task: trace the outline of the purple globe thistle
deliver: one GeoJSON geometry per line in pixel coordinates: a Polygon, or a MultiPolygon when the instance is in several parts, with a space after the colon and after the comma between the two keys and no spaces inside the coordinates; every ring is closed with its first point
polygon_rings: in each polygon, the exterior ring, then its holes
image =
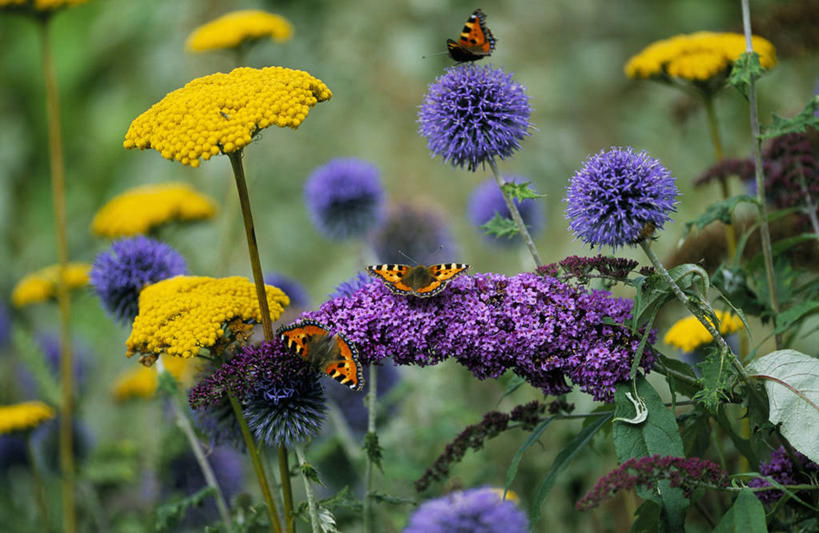
{"type": "MultiPolygon", "coordinates": [[[[819,465],[811,461],[804,455],[794,450],[793,458],[797,464],[793,461],[784,446],[780,446],[777,450],[772,451],[769,461],[760,463],[759,470],[760,474],[771,477],[782,485],[794,485],[804,483],[808,483],[819,474],[819,465]]],[[[772,504],[779,500],[783,494],[781,490],[773,489],[755,493],[762,503],[772,504]]],[[[764,487],[771,486],[770,481],[760,478],[755,478],[749,482],[749,487],[764,487]]]]}
{"type": "MultiPolygon", "coordinates": [[[[468,217],[471,223],[477,227],[482,226],[494,218],[496,214],[511,220],[511,215],[505,201],[504,197],[495,180],[490,178],[482,183],[475,189],[470,197],[468,208],[468,217]]],[[[522,200],[514,199],[515,204],[530,233],[534,237],[543,227],[543,213],[541,202],[531,198],[522,200]]],[[[504,245],[521,242],[521,237],[517,233],[511,238],[502,238],[484,233],[489,243],[504,245]]],[[[508,182],[523,183],[529,180],[516,176],[503,176],[504,180],[508,182]]]]}
{"type": "Polygon", "coordinates": [[[524,533],[528,531],[528,520],[522,511],[510,500],[502,500],[502,491],[489,488],[480,488],[453,492],[439,498],[425,502],[413,513],[403,533],[450,533],[459,532],[482,533],[524,533]]]}
{"type": "Polygon", "coordinates": [[[315,225],[330,238],[340,240],[362,237],[372,228],[381,223],[384,215],[384,193],[379,178],[379,170],[373,165],[363,160],[352,158],[340,158],[332,160],[314,171],[305,184],[304,193],[305,201],[315,225]]]}
{"type": "Polygon", "coordinates": [[[290,299],[290,308],[306,308],[310,306],[310,300],[309,295],[304,286],[294,279],[278,273],[267,273],[264,277],[264,283],[274,286],[282,290],[290,299]]]}
{"type": "Polygon", "coordinates": [[[397,204],[392,207],[383,226],[372,238],[372,246],[379,263],[407,263],[411,257],[418,264],[457,262],[459,253],[445,217],[438,209],[407,204],[397,204]]]}
{"type": "Polygon", "coordinates": [[[139,311],[138,303],[140,291],[146,286],[165,279],[186,273],[187,268],[184,258],[169,245],[143,236],[132,237],[114,242],[108,250],[97,255],[89,279],[108,314],[123,324],[131,324],[139,311]]]}
{"type": "Polygon", "coordinates": [[[478,66],[470,64],[450,67],[429,86],[418,114],[419,133],[427,138],[427,145],[433,156],[440,155],[445,162],[473,171],[488,161],[493,163],[496,158],[505,159],[520,147],[520,142],[528,133],[531,109],[524,85],[513,82],[512,75],[490,65],[478,66]]]}
{"type": "Polygon", "coordinates": [[[613,249],[638,242],[646,229],[661,229],[664,223],[670,220],[668,213],[675,211],[676,199],[678,191],[670,172],[661,165],[660,161],[651,157],[645,152],[635,153],[632,148],[613,147],[587,158],[582,168],[576,172],[567,188],[566,215],[576,236],[591,245],[610,245],[613,249]]]}
{"type": "Polygon", "coordinates": [[[357,274],[348,280],[343,282],[338,285],[333,293],[328,297],[330,299],[349,296],[350,295],[365,285],[376,280],[363,271],[359,271],[357,274]]]}

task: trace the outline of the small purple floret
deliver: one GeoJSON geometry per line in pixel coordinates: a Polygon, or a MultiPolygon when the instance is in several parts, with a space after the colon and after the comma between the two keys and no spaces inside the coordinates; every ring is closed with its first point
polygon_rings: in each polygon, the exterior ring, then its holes
{"type": "Polygon", "coordinates": [[[528,529],[528,520],[522,511],[510,500],[503,500],[500,491],[489,488],[481,488],[453,492],[436,499],[425,502],[413,514],[403,533],[448,533],[459,532],[482,533],[525,533],[528,529]]]}

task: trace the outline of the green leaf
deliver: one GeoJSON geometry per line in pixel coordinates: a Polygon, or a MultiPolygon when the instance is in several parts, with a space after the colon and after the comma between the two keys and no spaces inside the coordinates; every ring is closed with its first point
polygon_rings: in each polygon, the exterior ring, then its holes
{"type": "Polygon", "coordinates": [[[302,474],[313,483],[324,486],[319,477],[317,472],[313,466],[309,463],[305,461],[305,462],[300,464],[300,469],[302,474]]]}
{"type": "Polygon", "coordinates": [[[507,471],[506,482],[504,489],[504,494],[509,491],[517,473],[519,464],[525,451],[538,440],[544,431],[548,426],[556,417],[553,416],[542,421],[530,434],[517,451],[507,471]]]}
{"type": "Polygon", "coordinates": [[[646,499],[637,509],[635,512],[636,519],[632,525],[629,533],[656,533],[660,528],[662,507],[655,502],[646,499]]]}
{"type": "Polygon", "coordinates": [[[527,382],[523,377],[514,374],[508,382],[502,395],[501,400],[509,396],[521,386],[527,382]]]}
{"type": "MultiPolygon", "coordinates": [[[[714,273],[711,279],[714,286],[719,289],[724,299],[745,324],[744,314],[758,316],[764,311],[767,305],[767,301],[761,301],[759,295],[749,286],[747,273],[744,269],[737,267],[731,267],[723,265],[714,273]]],[[[745,332],[751,331],[746,323],[745,332]]]]}
{"type": "Polygon", "coordinates": [[[741,490],[734,503],[722,518],[713,531],[715,533],[767,533],[766,518],[765,511],[759,500],[750,489],[746,487],[741,490]]]}
{"type": "Polygon", "coordinates": [[[777,317],[777,324],[776,333],[782,333],[804,318],[819,311],[819,301],[807,301],[790,308],[780,313],[777,317]]]}
{"type": "MultiPolygon", "coordinates": [[[[672,394],[680,393],[691,399],[702,387],[687,381],[679,380],[672,375],[667,375],[666,379],[672,394]]],[[[688,363],[659,354],[659,364],[667,369],[673,370],[679,373],[696,380],[697,376],[692,368],[688,363]]]]}
{"type": "MultiPolygon", "coordinates": [[[[772,244],[772,252],[773,256],[777,256],[789,250],[806,242],[815,241],[819,239],[819,235],[812,233],[805,233],[795,236],[779,240],[778,240],[772,244]]],[[[761,252],[752,257],[748,262],[748,268],[753,269],[757,269],[762,267],[765,258],[761,252]]]]}
{"type": "Polygon", "coordinates": [[[180,500],[173,501],[159,506],[156,510],[156,518],[155,527],[158,532],[177,524],[182,520],[187,512],[190,508],[200,506],[207,497],[215,493],[214,488],[207,486],[193,494],[180,500]]]}
{"type": "Polygon", "coordinates": [[[692,227],[696,227],[698,230],[702,229],[715,221],[720,221],[727,225],[732,224],[732,216],[735,209],[738,204],[743,202],[756,203],[756,199],[749,195],[737,195],[708,206],[703,214],[691,221],[685,223],[685,235],[689,233],[692,227]]]}
{"type": "Polygon", "coordinates": [[[748,100],[748,90],[752,80],[759,78],[764,71],[759,62],[759,55],[755,52],[745,52],[735,60],[728,82],[740,92],[748,100]]]}
{"type": "Polygon", "coordinates": [[[793,447],[813,461],[819,463],[819,360],[795,350],[788,349],[775,351],[754,361],[747,369],[754,377],[764,379],[769,402],[769,421],[773,424],[781,424],[780,431],[793,447]]]}
{"type": "Polygon", "coordinates": [[[580,451],[586,446],[597,431],[607,422],[611,419],[611,414],[598,416],[595,421],[584,427],[566,447],[556,457],[550,469],[535,491],[535,495],[532,501],[529,513],[530,519],[530,528],[534,528],[540,518],[542,505],[554,485],[558,475],[566,468],[580,451]]]}
{"type": "Polygon", "coordinates": [[[699,408],[693,410],[680,416],[679,418],[681,425],[681,435],[683,442],[686,457],[703,457],[710,444],[711,428],[708,415],[699,408]]]}
{"type": "Polygon", "coordinates": [[[656,315],[656,311],[650,315],[638,347],[633,357],[633,361],[631,366],[629,378],[634,379],[637,373],[644,351],[648,338],[651,333],[652,328],[656,315]]]}
{"type": "Polygon", "coordinates": [[[803,132],[809,127],[814,129],[819,128],[819,119],[816,115],[817,110],[819,110],[819,95],[814,95],[808,102],[805,107],[799,114],[792,118],[788,119],[774,115],[773,116],[772,124],[765,128],[759,136],[760,140],[772,138],[791,133],[799,133],[803,132]]]}
{"type": "Polygon", "coordinates": [[[42,401],[52,406],[61,406],[61,388],[46,361],[46,357],[42,349],[26,330],[15,326],[12,331],[13,343],[19,357],[34,379],[38,395],[42,401]]]}
{"type": "Polygon", "coordinates": [[[504,217],[496,212],[494,216],[491,220],[480,227],[486,233],[500,238],[501,237],[511,238],[518,234],[518,230],[517,226],[512,219],[504,217]]]}
{"type": "Polygon", "coordinates": [[[716,413],[721,402],[730,397],[729,393],[737,379],[736,372],[728,358],[732,356],[717,348],[707,350],[705,360],[697,364],[703,374],[698,381],[703,388],[695,395],[694,399],[701,402],[711,413],[716,413]]]}
{"type": "Polygon", "coordinates": [[[546,194],[539,194],[529,187],[531,182],[519,183],[509,182],[505,182],[501,187],[504,192],[508,195],[519,201],[526,199],[533,199],[546,197],[546,194]]]}
{"type": "Polygon", "coordinates": [[[370,461],[371,461],[383,472],[381,461],[383,456],[377,433],[373,432],[368,432],[365,436],[364,443],[362,447],[365,451],[370,461]]]}

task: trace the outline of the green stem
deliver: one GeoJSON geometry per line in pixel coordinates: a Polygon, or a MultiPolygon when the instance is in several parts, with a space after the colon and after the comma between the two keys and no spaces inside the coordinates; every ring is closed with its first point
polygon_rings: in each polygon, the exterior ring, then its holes
{"type": "Polygon", "coordinates": [[[276,533],[282,533],[279,516],[272,497],[264,467],[246,421],[239,404],[232,392],[228,391],[228,397],[235,415],[240,426],[241,432],[247,448],[267,509],[270,521],[270,529],[276,533]]]}
{"type": "Polygon", "coordinates": [[[43,531],[50,532],[51,528],[48,516],[48,510],[42,477],[31,437],[31,431],[26,436],[26,448],[31,468],[35,494],[41,517],[43,524],[43,531]]]}
{"type": "MultiPolygon", "coordinates": [[[[752,134],[752,149],[755,166],[755,178],[757,190],[757,199],[758,215],[760,219],[760,234],[771,307],[774,313],[773,320],[775,330],[779,311],[779,307],[773,267],[772,250],[765,195],[764,173],[761,151],[760,126],[759,126],[755,76],[751,73],[748,90],[748,96],[750,115],[750,123],[752,134]]],[[[753,53],[749,5],[748,0],[741,0],[743,27],[746,43],[746,52],[753,53]]],[[[775,334],[776,349],[782,349],[782,334],[775,334]]]]}
{"type": "Polygon", "coordinates": [[[57,296],[60,324],[60,348],[61,412],[59,430],[60,463],[62,475],[62,494],[63,524],[65,533],[74,533],[76,529],[76,519],[74,485],[75,481],[75,471],[73,445],[73,361],[70,338],[70,303],[68,289],[65,278],[65,272],[69,259],[68,243],[66,225],[65,177],[60,117],[59,96],[50,35],[49,17],[45,17],[39,24],[46,97],[53,206],[57,245],[57,256],[59,268],[57,287],[57,296]]]}
{"type": "Polygon", "coordinates": [[[278,462],[282,487],[282,494],[285,516],[285,522],[288,533],[293,533],[295,530],[293,507],[293,503],[292,486],[290,478],[290,473],[287,449],[283,446],[278,446],[278,462]]]}
{"type": "MultiPolygon", "coordinates": [[[[373,463],[369,451],[366,455],[365,476],[365,488],[366,492],[363,507],[364,533],[373,533],[373,502],[372,498],[373,472],[373,463]]],[[[369,365],[369,392],[367,397],[368,419],[368,435],[376,432],[376,407],[377,385],[377,366],[373,365],[369,365]]]]}
{"type": "MultiPolygon", "coordinates": [[[[718,126],[717,116],[715,111],[713,95],[707,92],[704,96],[705,106],[707,114],[710,135],[714,149],[716,162],[720,162],[724,159],[724,154],[722,142],[718,126]]],[[[736,246],[736,234],[732,224],[725,225],[725,233],[728,255],[731,259],[735,256],[736,246]]],[[[730,195],[727,178],[722,176],[719,181],[723,200],[728,199],[730,195]]]]}
{"type": "Polygon", "coordinates": [[[490,158],[489,163],[494,178],[502,193],[508,209],[511,215],[513,220],[517,226],[522,239],[526,244],[537,266],[541,266],[542,262],[532,239],[513,200],[503,188],[504,183],[495,162],[490,158]]]}
{"type": "Polygon", "coordinates": [[[299,462],[299,467],[304,485],[307,499],[312,533],[320,533],[320,526],[315,497],[310,479],[304,474],[304,467],[307,466],[303,446],[297,443],[294,447],[297,458],[299,462]]]}

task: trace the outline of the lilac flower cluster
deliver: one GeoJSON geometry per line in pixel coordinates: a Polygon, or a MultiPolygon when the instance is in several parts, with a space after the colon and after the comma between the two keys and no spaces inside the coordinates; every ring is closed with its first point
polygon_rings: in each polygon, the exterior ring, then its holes
{"type": "MultiPolygon", "coordinates": [[[[819,474],[819,465],[811,461],[804,455],[794,450],[793,457],[796,461],[796,465],[783,445],[776,450],[772,451],[769,461],[760,463],[759,470],[760,474],[771,477],[782,485],[795,485],[803,483],[808,483],[819,474]]],[[[783,492],[776,489],[756,492],[756,496],[765,504],[773,504],[782,497],[783,492]]],[[[767,479],[757,478],[749,482],[749,487],[765,487],[772,485],[767,479]]]]}
{"type": "Polygon", "coordinates": [[[620,490],[629,490],[639,486],[654,487],[658,481],[668,480],[671,487],[682,488],[686,496],[690,496],[697,487],[705,484],[723,487],[728,485],[728,474],[717,465],[707,460],[695,457],[689,458],[657,455],[647,457],[631,458],[622,463],[619,467],[597,481],[596,485],[575,505],[578,510],[591,508],[612,497],[620,490]]]}
{"type": "Polygon", "coordinates": [[[566,278],[575,278],[582,284],[587,283],[591,277],[602,277],[618,281],[625,281],[629,274],[639,265],[637,261],[625,258],[608,257],[601,254],[595,257],[570,256],[558,262],[537,267],[536,272],[544,276],[561,277],[559,272],[564,272],[566,278]],[[598,272],[596,276],[593,271],[598,272]]]}
{"type": "Polygon", "coordinates": [[[480,488],[453,492],[439,498],[425,502],[412,515],[403,533],[448,533],[459,532],[482,533],[526,533],[528,529],[528,520],[522,511],[511,501],[502,499],[500,490],[489,488],[480,488]]]}
{"type": "MultiPolygon", "coordinates": [[[[532,273],[522,273],[511,277],[488,273],[456,278],[439,296],[424,299],[394,295],[381,282],[368,284],[352,294],[327,301],[318,310],[304,313],[301,318],[317,320],[344,335],[358,346],[363,364],[375,363],[392,356],[396,364],[432,365],[452,356],[480,379],[495,378],[510,369],[547,394],[559,395],[570,390],[566,377],[597,400],[612,401],[616,383],[628,379],[632,358],[640,339],[624,328],[604,323],[602,318],[609,317],[619,323],[628,320],[632,306],[631,300],[614,298],[606,291],[590,291],[532,273]]],[[[641,362],[643,368],[649,371],[657,357],[652,351],[646,350],[641,362]]]]}
{"type": "Polygon", "coordinates": [[[703,186],[716,180],[721,181],[733,176],[737,176],[743,181],[750,181],[754,180],[754,163],[749,159],[723,159],[707,169],[694,182],[695,187],[703,186]]]}

